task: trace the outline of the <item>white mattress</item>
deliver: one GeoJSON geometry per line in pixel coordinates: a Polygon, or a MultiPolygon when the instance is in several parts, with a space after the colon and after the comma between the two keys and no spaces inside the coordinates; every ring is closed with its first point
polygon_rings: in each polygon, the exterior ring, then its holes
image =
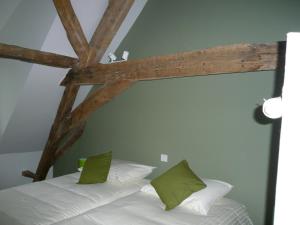
{"type": "Polygon", "coordinates": [[[212,207],[207,216],[201,216],[192,214],[179,208],[176,208],[170,211],[164,211],[161,207],[160,200],[152,197],[141,192],[136,193],[103,206],[94,209],[84,213],[84,214],[55,223],[55,225],[253,225],[248,215],[244,206],[234,201],[225,198],[220,200],[216,203],[212,207]]]}
{"type": "Polygon", "coordinates": [[[79,173],[76,173],[44,181],[29,184],[2,190],[0,192],[0,225],[50,225],[84,213],[87,211],[109,203],[115,200],[131,194],[140,190],[140,188],[149,181],[144,180],[137,182],[132,182],[128,184],[115,184],[107,182],[103,184],[83,185],[76,184],[79,178],[79,173]]]}
{"type": "Polygon", "coordinates": [[[75,173],[41,182],[34,183],[16,187],[0,191],[0,225],[253,225],[248,215],[244,206],[234,201],[227,199],[223,199],[215,203],[207,216],[201,216],[192,214],[179,207],[167,212],[163,210],[159,199],[146,194],[139,191],[141,187],[150,181],[144,180],[127,184],[115,184],[107,182],[103,184],[85,185],[80,185],[76,184],[79,177],[79,173],[75,173]]]}

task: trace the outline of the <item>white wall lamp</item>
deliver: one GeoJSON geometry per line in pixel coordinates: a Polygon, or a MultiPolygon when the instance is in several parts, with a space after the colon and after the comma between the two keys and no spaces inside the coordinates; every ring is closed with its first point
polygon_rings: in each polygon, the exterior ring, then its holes
{"type": "Polygon", "coordinates": [[[266,100],[264,98],[264,102],[262,108],[263,114],[272,119],[276,119],[281,117],[282,115],[282,98],[280,97],[277,97],[266,100]]]}
{"type": "Polygon", "coordinates": [[[110,52],[108,56],[110,61],[108,62],[112,63],[115,62],[117,58],[115,54],[111,53],[110,52]]]}
{"type": "Polygon", "coordinates": [[[122,57],[123,60],[126,61],[128,60],[129,52],[128,51],[124,51],[122,57]]]}
{"type": "Polygon", "coordinates": [[[128,60],[129,53],[128,51],[124,51],[122,55],[121,60],[117,60],[117,56],[113,53],[109,53],[108,55],[109,59],[109,62],[112,63],[126,61],[128,60]]]}

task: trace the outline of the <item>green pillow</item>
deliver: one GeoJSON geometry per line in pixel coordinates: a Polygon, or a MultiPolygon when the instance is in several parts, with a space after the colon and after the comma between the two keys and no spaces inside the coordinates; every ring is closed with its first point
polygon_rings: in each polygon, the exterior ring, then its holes
{"type": "Polygon", "coordinates": [[[161,200],[166,206],[165,210],[170,210],[174,208],[187,198],[193,193],[202,189],[206,187],[205,183],[199,178],[198,178],[190,168],[186,160],[184,160],[179,163],[158,177],[152,180],[151,184],[155,189],[161,200]]]}
{"type": "Polygon", "coordinates": [[[107,178],[110,168],[112,156],[112,152],[108,152],[103,154],[88,157],[85,163],[78,183],[81,184],[87,184],[104,183],[107,179],[107,178]]]}

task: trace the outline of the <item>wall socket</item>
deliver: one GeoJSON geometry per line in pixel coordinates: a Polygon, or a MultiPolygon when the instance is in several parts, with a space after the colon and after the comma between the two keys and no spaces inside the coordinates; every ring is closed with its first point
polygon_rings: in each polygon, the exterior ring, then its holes
{"type": "Polygon", "coordinates": [[[168,162],[168,155],[166,154],[161,154],[161,160],[160,158],[161,162],[168,162]]]}

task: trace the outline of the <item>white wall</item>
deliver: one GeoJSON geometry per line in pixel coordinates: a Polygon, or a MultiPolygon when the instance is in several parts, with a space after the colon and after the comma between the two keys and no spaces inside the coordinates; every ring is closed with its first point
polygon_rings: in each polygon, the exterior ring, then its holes
{"type": "Polygon", "coordinates": [[[11,16],[15,10],[16,8],[19,4],[21,0],[2,0],[1,3],[0,23],[0,31],[4,25],[8,22],[7,21],[11,16]]]}
{"type": "MultiPolygon", "coordinates": [[[[2,23],[6,22],[1,25],[0,36],[0,41],[4,43],[12,44],[30,48],[39,49],[41,46],[48,32],[50,26],[56,14],[52,1],[29,0],[23,1],[13,0],[8,5],[7,0],[0,1],[0,19],[3,19],[2,23]]],[[[32,64],[20,62],[14,60],[0,59],[0,93],[1,97],[0,104],[0,116],[2,133],[4,132],[17,103],[19,97],[23,86],[28,76],[32,64]]]]}
{"type": "MultiPolygon", "coordinates": [[[[30,48],[39,49],[41,46],[56,15],[54,8],[51,2],[47,1],[33,0],[0,0],[0,42],[18,45],[30,48]]],[[[32,64],[22,62],[14,60],[4,59],[0,58],[0,142],[1,142],[12,115],[15,111],[15,107],[20,99],[20,94],[28,77],[32,64]]],[[[29,150],[25,145],[21,146],[23,153],[16,153],[13,151],[8,151],[4,154],[3,149],[0,145],[0,189],[31,182],[32,180],[21,176],[22,170],[27,169],[34,171],[35,170],[41,154],[41,150],[29,150]]],[[[15,135],[13,141],[14,143],[21,139],[20,135],[15,135]]],[[[13,150],[12,146],[8,146],[8,150],[13,150]]],[[[27,112],[19,112],[23,115],[27,112]]]]}
{"type": "MultiPolygon", "coordinates": [[[[32,182],[32,180],[28,178],[22,177],[21,173],[24,169],[28,169],[34,172],[36,168],[40,158],[42,152],[40,151],[38,152],[15,153],[5,154],[1,154],[0,157],[0,190],[6,188],[14,186],[32,182]]],[[[51,168],[51,170],[48,175],[48,179],[50,176],[51,178],[53,173],[51,168]]]]}

